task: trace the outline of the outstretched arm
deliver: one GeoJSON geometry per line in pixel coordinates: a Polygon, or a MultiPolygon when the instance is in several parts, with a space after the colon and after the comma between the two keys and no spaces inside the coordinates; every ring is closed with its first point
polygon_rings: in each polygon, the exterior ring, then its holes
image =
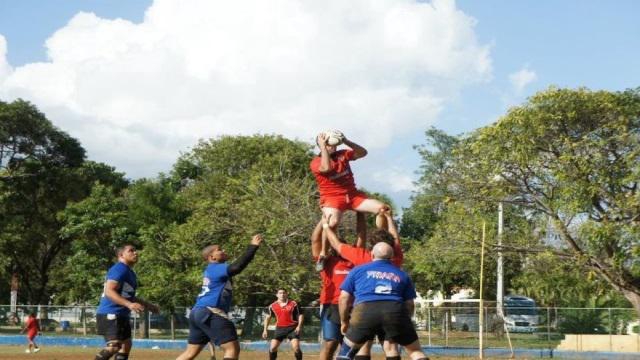
{"type": "Polygon", "coordinates": [[[340,248],[343,244],[332,229],[331,229],[327,223],[322,224],[323,231],[324,231],[329,242],[333,249],[339,254],[340,254],[340,248]]]}
{"type": "Polygon", "coordinates": [[[387,231],[391,234],[394,239],[396,247],[400,245],[400,238],[396,223],[395,222],[393,218],[392,213],[390,209],[383,210],[383,212],[386,219],[387,225],[387,231]]]}
{"type": "Polygon", "coordinates": [[[357,221],[356,224],[357,237],[356,240],[356,247],[364,248],[366,246],[367,230],[366,217],[365,213],[361,212],[356,212],[357,221]]]}
{"type": "Polygon", "coordinates": [[[343,141],[343,143],[351,148],[354,152],[352,160],[355,160],[366,156],[368,152],[365,148],[349,140],[345,137],[343,141]]]}
{"type": "Polygon", "coordinates": [[[247,267],[254,257],[257,250],[263,240],[261,235],[258,234],[253,236],[250,244],[243,255],[230,265],[229,266],[227,272],[229,276],[233,276],[238,274],[247,267]]]}

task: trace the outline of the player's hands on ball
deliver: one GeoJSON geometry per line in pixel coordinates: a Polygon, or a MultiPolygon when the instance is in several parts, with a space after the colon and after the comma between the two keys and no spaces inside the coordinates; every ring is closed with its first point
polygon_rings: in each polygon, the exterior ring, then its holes
{"type": "Polygon", "coordinates": [[[263,240],[263,238],[261,234],[257,234],[255,235],[254,235],[251,241],[251,245],[254,245],[259,246],[263,240]]]}
{"type": "Polygon", "coordinates": [[[321,149],[325,148],[328,140],[328,135],[323,132],[322,132],[317,135],[317,142],[319,146],[321,149]]]}

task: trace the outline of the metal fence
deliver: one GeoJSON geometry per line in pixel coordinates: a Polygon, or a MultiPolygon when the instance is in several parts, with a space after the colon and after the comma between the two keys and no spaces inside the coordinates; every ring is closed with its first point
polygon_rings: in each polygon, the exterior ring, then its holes
{"type": "MultiPolygon", "coordinates": [[[[544,308],[510,309],[511,314],[500,314],[495,307],[482,307],[484,330],[479,332],[479,308],[476,302],[435,307],[429,306],[416,309],[414,321],[423,345],[477,347],[482,333],[485,346],[494,347],[535,348],[555,348],[566,334],[639,334],[640,321],[634,310],[627,308],[544,308]]],[[[0,334],[18,334],[28,314],[33,311],[37,314],[42,330],[46,335],[95,336],[95,306],[35,306],[21,305],[12,312],[10,306],[0,306],[0,334]]],[[[132,326],[135,338],[166,339],[186,339],[188,332],[188,308],[179,308],[172,314],[132,314],[132,326]]],[[[266,308],[234,307],[230,313],[230,318],[236,325],[241,340],[248,341],[261,339],[264,318],[267,314],[266,308]]],[[[320,337],[319,309],[315,307],[302,308],[305,318],[302,341],[317,342],[320,337]]]]}

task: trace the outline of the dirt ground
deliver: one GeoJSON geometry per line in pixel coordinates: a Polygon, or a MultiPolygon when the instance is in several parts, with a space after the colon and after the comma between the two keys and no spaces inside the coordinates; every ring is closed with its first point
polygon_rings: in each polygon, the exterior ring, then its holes
{"type": "MultiPolygon", "coordinates": [[[[99,349],[95,348],[67,347],[41,347],[41,351],[37,353],[25,353],[26,346],[14,346],[2,345],[0,348],[0,359],[6,360],[92,360],[99,349]]],[[[173,360],[180,354],[181,350],[162,350],[140,349],[133,348],[129,360],[173,360]]],[[[265,353],[253,351],[242,351],[240,355],[240,359],[245,360],[267,360],[269,356],[265,353]]],[[[289,351],[280,351],[277,359],[284,360],[294,359],[293,353],[289,351]]],[[[304,360],[318,360],[318,353],[304,353],[304,360]]],[[[447,360],[471,359],[472,358],[435,357],[431,356],[430,359],[447,360]]],[[[209,360],[209,355],[207,350],[205,349],[196,360],[209,360]]],[[[384,356],[381,354],[374,354],[371,360],[383,360],[384,356]]],[[[218,352],[217,360],[222,360],[222,354],[218,352]]],[[[408,359],[406,356],[402,359],[408,359]]]]}

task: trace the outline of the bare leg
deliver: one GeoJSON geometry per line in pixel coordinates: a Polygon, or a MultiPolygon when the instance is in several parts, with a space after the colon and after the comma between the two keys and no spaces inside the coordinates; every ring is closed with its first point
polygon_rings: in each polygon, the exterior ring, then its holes
{"type": "MultiPolygon", "coordinates": [[[[335,208],[323,207],[322,210],[324,219],[331,229],[335,231],[340,220],[341,216],[341,211],[335,208]]],[[[324,267],[324,260],[326,257],[327,249],[329,245],[326,235],[323,231],[322,233],[321,248],[316,266],[316,271],[321,271],[324,267]]]]}
{"type": "Polygon", "coordinates": [[[337,348],[339,343],[335,340],[330,340],[332,341],[325,341],[321,349],[319,357],[319,360],[331,360],[337,348]]]}
{"type": "Polygon", "coordinates": [[[224,344],[219,345],[223,351],[223,357],[229,359],[238,359],[240,351],[240,348],[239,343],[236,339],[236,341],[231,341],[224,344]]]}
{"type": "Polygon", "coordinates": [[[412,343],[408,345],[405,345],[405,349],[406,349],[409,355],[412,360],[424,359],[427,358],[427,357],[422,350],[422,349],[418,340],[417,340],[412,343]]]}
{"type": "Polygon", "coordinates": [[[203,347],[203,345],[192,344],[188,344],[186,350],[175,359],[178,360],[191,360],[197,357],[198,355],[201,351],[203,347]]]}
{"type": "Polygon", "coordinates": [[[378,200],[374,199],[366,199],[354,209],[355,211],[376,214],[376,227],[379,229],[387,229],[388,224],[385,216],[381,212],[382,210],[390,208],[389,206],[378,200]]]}

